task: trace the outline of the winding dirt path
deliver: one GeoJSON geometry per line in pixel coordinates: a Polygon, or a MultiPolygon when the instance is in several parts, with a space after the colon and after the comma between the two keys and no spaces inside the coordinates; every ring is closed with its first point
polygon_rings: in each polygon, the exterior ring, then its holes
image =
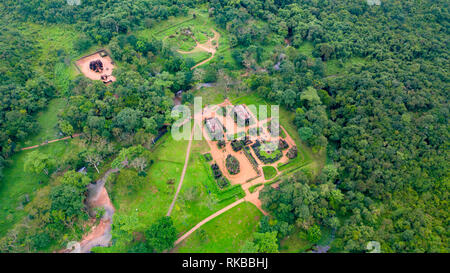
{"type": "Polygon", "coordinates": [[[178,185],[177,190],[170,206],[168,211],[166,215],[169,216],[170,216],[182,186],[185,175],[187,168],[190,154],[191,146],[193,138],[194,130],[195,126],[193,126],[192,129],[189,142],[188,145],[186,154],[185,161],[181,176],[180,181],[178,185]]]}
{"type": "Polygon", "coordinates": [[[77,133],[79,134],[73,134],[75,135],[65,137],[58,139],[47,141],[40,144],[35,145],[23,148],[20,150],[27,150],[37,148],[41,146],[42,146],[55,142],[65,140],[72,138],[78,137],[81,136],[81,133],[77,133]]]}
{"type": "Polygon", "coordinates": [[[208,39],[208,41],[202,44],[200,43],[193,37],[196,43],[196,47],[189,51],[176,50],[181,54],[188,54],[204,51],[212,54],[210,57],[198,63],[191,68],[191,70],[209,61],[214,57],[216,52],[219,45],[219,41],[220,35],[218,32],[213,29],[210,30],[214,33],[214,37],[208,39]],[[216,41],[216,45],[213,45],[213,41],[216,41]]]}

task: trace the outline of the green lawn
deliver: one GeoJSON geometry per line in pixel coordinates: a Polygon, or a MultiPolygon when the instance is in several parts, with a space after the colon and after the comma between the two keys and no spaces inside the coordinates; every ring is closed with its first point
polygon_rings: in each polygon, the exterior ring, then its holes
{"type": "Polygon", "coordinates": [[[303,42],[299,47],[298,49],[300,53],[308,57],[313,58],[312,53],[314,50],[314,46],[312,42],[303,42]]]}
{"type": "Polygon", "coordinates": [[[203,51],[199,51],[201,52],[197,52],[188,54],[183,54],[183,56],[187,58],[191,58],[195,63],[198,63],[210,57],[211,55],[211,53],[203,51]]]}
{"type": "Polygon", "coordinates": [[[227,97],[231,99],[236,98],[238,95],[237,91],[233,90],[233,89],[228,92],[225,91],[218,87],[203,87],[194,91],[194,96],[198,96],[202,97],[202,100],[203,106],[207,104],[208,105],[213,105],[222,103],[227,97]]]}
{"type": "Polygon", "coordinates": [[[62,137],[57,134],[59,130],[57,128],[58,117],[57,116],[58,112],[63,109],[66,105],[65,100],[61,98],[57,98],[50,101],[45,111],[41,112],[36,115],[36,119],[40,126],[40,130],[37,135],[33,136],[22,144],[23,147],[34,146],[32,145],[40,144],[47,140],[52,140],[62,137]]]}
{"type": "Polygon", "coordinates": [[[258,224],[262,214],[252,203],[244,202],[226,212],[205,224],[182,242],[179,246],[174,249],[174,252],[187,253],[191,252],[198,253],[216,253],[229,252],[234,253],[239,252],[245,242],[251,239],[253,233],[257,231],[258,224]]]}
{"type": "Polygon", "coordinates": [[[344,61],[333,59],[326,62],[326,75],[330,76],[337,75],[344,73],[353,66],[361,66],[369,63],[370,62],[368,59],[359,57],[354,57],[344,61]]]}
{"type": "Polygon", "coordinates": [[[270,166],[263,166],[264,179],[265,178],[267,180],[272,178],[276,176],[277,175],[277,171],[274,167],[270,166]]]}

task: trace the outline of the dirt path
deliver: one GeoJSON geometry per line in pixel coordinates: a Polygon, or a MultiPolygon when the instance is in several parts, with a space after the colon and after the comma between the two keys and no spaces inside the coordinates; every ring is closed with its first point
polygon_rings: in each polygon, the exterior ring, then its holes
{"type": "Polygon", "coordinates": [[[80,133],[76,134],[73,134],[75,135],[65,137],[58,139],[47,141],[40,144],[35,145],[23,148],[20,150],[27,150],[37,148],[41,146],[42,146],[55,142],[63,140],[66,140],[72,138],[78,137],[82,134],[80,133]]]}
{"type": "Polygon", "coordinates": [[[183,235],[175,241],[174,246],[178,245],[179,243],[189,236],[199,228],[206,223],[225,212],[239,204],[245,201],[245,198],[242,198],[227,206],[213,214],[209,216],[200,222],[190,230],[183,235]]]}
{"type": "Polygon", "coordinates": [[[181,189],[184,178],[186,172],[190,154],[191,146],[193,138],[194,130],[195,126],[193,126],[191,133],[190,139],[189,141],[185,159],[185,163],[183,168],[179,184],[178,185],[177,190],[170,206],[168,211],[166,215],[169,216],[170,216],[178,196],[181,189]]]}
{"type": "Polygon", "coordinates": [[[208,39],[208,41],[202,44],[201,44],[193,37],[196,43],[196,47],[189,51],[176,50],[181,54],[188,54],[204,51],[212,54],[210,57],[198,63],[191,68],[191,70],[209,61],[214,57],[216,52],[219,45],[219,42],[220,34],[213,29],[210,30],[214,33],[214,37],[208,39]],[[216,45],[213,45],[213,41],[216,41],[216,45]]]}
{"type": "Polygon", "coordinates": [[[81,253],[89,253],[92,248],[96,246],[109,246],[111,239],[111,232],[112,218],[115,210],[111,202],[108,194],[104,186],[109,175],[119,171],[119,169],[110,169],[105,173],[103,177],[94,184],[92,183],[88,185],[88,194],[86,199],[86,203],[89,210],[89,215],[95,220],[95,209],[100,207],[104,208],[104,213],[98,225],[92,228],[90,232],[82,238],[81,242],[79,242],[74,250],[67,249],[62,252],[81,253]]]}

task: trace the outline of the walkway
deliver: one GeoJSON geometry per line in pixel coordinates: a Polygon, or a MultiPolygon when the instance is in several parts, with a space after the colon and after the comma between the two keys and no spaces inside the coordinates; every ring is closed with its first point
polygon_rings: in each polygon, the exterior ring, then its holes
{"type": "Polygon", "coordinates": [[[65,137],[58,139],[47,141],[36,145],[23,148],[20,150],[27,150],[37,148],[41,146],[42,146],[55,142],[63,140],[66,140],[72,138],[78,137],[82,134],[80,133],[76,134],[73,134],[75,135],[65,137]]]}
{"type": "Polygon", "coordinates": [[[178,187],[174,197],[168,211],[166,215],[169,216],[170,216],[171,213],[175,204],[177,198],[181,189],[184,178],[187,168],[190,154],[191,146],[193,138],[194,130],[195,126],[193,126],[192,129],[189,142],[187,149],[185,160],[185,162],[178,187]]]}

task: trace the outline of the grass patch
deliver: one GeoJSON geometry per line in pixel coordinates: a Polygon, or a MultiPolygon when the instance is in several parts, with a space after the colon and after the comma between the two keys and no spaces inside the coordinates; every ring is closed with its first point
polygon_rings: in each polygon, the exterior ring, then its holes
{"type": "Polygon", "coordinates": [[[267,181],[268,180],[276,176],[277,174],[277,170],[272,166],[263,166],[263,169],[264,177],[267,181]]]}
{"type": "Polygon", "coordinates": [[[258,183],[250,187],[248,188],[250,189],[248,189],[250,193],[253,193],[256,189],[262,185],[264,184],[262,183],[258,183]]]}
{"type": "Polygon", "coordinates": [[[256,232],[260,218],[262,217],[262,214],[252,203],[244,202],[226,212],[207,223],[197,230],[182,242],[180,246],[173,250],[176,252],[185,253],[193,252],[198,253],[235,253],[239,252],[245,242],[251,239],[254,232],[256,232]]]}
{"type": "Polygon", "coordinates": [[[33,136],[22,144],[23,147],[31,146],[42,143],[47,140],[51,140],[63,137],[58,135],[59,130],[57,129],[58,115],[59,111],[63,109],[66,105],[66,101],[62,98],[58,98],[50,101],[45,111],[40,112],[36,115],[36,119],[40,126],[40,130],[37,135],[33,136]]]}
{"type": "Polygon", "coordinates": [[[203,51],[198,51],[200,52],[196,52],[188,54],[181,54],[186,58],[190,58],[196,63],[198,63],[210,57],[211,55],[211,53],[203,51]]]}

